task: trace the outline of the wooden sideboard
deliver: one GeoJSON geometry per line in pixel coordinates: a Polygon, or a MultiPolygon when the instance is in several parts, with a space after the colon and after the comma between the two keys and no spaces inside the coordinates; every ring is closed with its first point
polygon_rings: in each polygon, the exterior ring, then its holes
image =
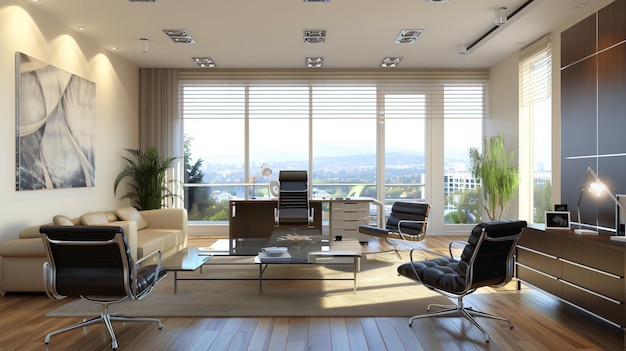
{"type": "Polygon", "coordinates": [[[625,278],[626,264],[626,243],[610,240],[609,234],[591,235],[577,235],[571,230],[547,230],[541,225],[530,225],[524,232],[518,244],[516,256],[516,276],[520,282],[530,284],[580,308],[599,316],[623,328],[626,327],[626,282],[625,278]]]}

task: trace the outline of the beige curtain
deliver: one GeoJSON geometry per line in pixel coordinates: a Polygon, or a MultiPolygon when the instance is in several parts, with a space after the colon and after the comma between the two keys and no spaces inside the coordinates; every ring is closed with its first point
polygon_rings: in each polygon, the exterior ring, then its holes
{"type": "MultiPolygon", "coordinates": [[[[139,146],[142,150],[155,145],[162,159],[169,156],[179,157],[172,165],[172,169],[168,173],[168,179],[182,180],[183,162],[183,135],[182,120],[178,115],[178,77],[177,70],[173,69],[149,68],[141,68],[139,72],[139,146]]],[[[169,206],[179,207],[183,204],[177,199],[169,199],[169,206]]],[[[182,187],[178,186],[178,189],[172,189],[174,193],[182,195],[182,187]]]]}

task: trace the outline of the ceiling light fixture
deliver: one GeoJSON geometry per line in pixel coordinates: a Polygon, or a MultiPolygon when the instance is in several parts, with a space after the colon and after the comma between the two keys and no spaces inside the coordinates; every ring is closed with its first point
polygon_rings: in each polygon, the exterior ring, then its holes
{"type": "Polygon", "coordinates": [[[305,60],[305,66],[308,68],[319,68],[323,66],[324,57],[306,57],[305,60]]]}
{"type": "Polygon", "coordinates": [[[324,43],[326,38],[326,30],[304,30],[304,42],[306,43],[313,44],[317,44],[324,43]]]}
{"type": "Polygon", "coordinates": [[[163,31],[170,39],[176,43],[186,43],[188,44],[195,43],[194,39],[191,36],[187,30],[181,29],[164,29],[163,31]]]}
{"type": "Polygon", "coordinates": [[[216,65],[214,61],[209,57],[192,57],[192,60],[201,67],[204,68],[211,68],[216,67],[216,65]]]}
{"type": "Polygon", "coordinates": [[[149,42],[147,38],[140,38],[139,41],[140,47],[140,51],[143,52],[148,52],[149,50],[149,42]]]}
{"type": "Polygon", "coordinates": [[[511,23],[517,20],[537,6],[542,1],[531,0],[527,0],[521,5],[517,8],[511,11],[507,17],[506,12],[507,8],[504,8],[504,16],[507,20],[501,25],[495,25],[485,33],[469,45],[462,46],[466,49],[460,51],[460,54],[469,54],[488,41],[494,37],[499,33],[499,29],[511,25],[511,23]]]}
{"type": "Polygon", "coordinates": [[[303,0],[303,2],[329,2],[329,0],[303,0]]]}
{"type": "Polygon", "coordinates": [[[385,57],[382,62],[381,65],[381,67],[397,67],[401,61],[402,59],[402,57],[385,57]]]}
{"type": "Polygon", "coordinates": [[[507,9],[506,7],[502,7],[496,10],[495,19],[495,24],[496,26],[500,26],[504,25],[507,21],[507,15],[506,11],[507,9]]]}
{"type": "Polygon", "coordinates": [[[129,0],[129,2],[148,2],[155,3],[158,1],[156,0],[129,0]]]}
{"type": "Polygon", "coordinates": [[[399,34],[393,43],[408,44],[413,43],[424,31],[423,29],[403,29],[399,34]]]}

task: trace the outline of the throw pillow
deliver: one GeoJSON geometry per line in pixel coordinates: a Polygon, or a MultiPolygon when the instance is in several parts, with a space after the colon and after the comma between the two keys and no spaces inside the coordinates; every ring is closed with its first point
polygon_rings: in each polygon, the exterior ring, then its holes
{"type": "Polygon", "coordinates": [[[137,225],[137,231],[148,227],[148,222],[143,218],[138,210],[131,206],[130,207],[126,207],[118,209],[116,211],[117,216],[121,219],[125,221],[135,221],[137,225]]]}
{"type": "Polygon", "coordinates": [[[61,215],[57,215],[53,217],[53,221],[54,225],[59,226],[74,226],[74,222],[69,218],[65,216],[61,215]]]}
{"type": "Polygon", "coordinates": [[[106,216],[103,212],[93,212],[91,213],[87,213],[81,216],[80,219],[81,224],[84,225],[89,226],[106,225],[109,223],[106,216]]]}

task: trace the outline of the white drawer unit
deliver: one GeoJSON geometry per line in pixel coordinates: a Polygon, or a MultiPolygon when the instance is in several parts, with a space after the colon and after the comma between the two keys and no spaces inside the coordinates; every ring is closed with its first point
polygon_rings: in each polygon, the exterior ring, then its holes
{"type": "Polygon", "coordinates": [[[370,204],[370,200],[330,200],[330,226],[329,231],[331,239],[335,236],[340,235],[345,238],[354,239],[361,241],[368,241],[371,236],[360,234],[358,228],[360,225],[364,225],[368,223],[370,204]]]}

